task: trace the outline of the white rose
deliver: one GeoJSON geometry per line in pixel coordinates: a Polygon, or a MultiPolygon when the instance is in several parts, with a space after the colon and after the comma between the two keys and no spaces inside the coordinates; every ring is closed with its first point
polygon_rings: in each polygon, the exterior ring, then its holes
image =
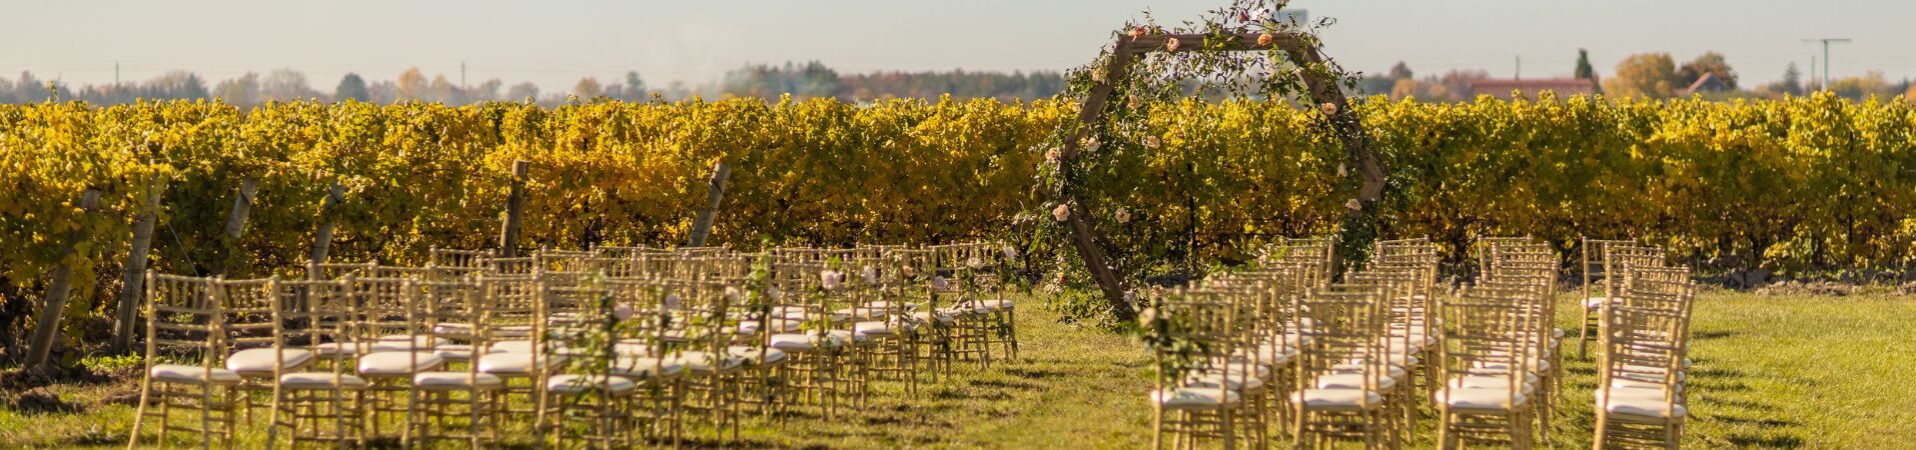
{"type": "Polygon", "coordinates": [[[1131,216],[1127,208],[1120,207],[1115,214],[1115,218],[1117,222],[1121,224],[1125,224],[1129,222],[1131,218],[1131,216]]]}
{"type": "Polygon", "coordinates": [[[1070,215],[1070,210],[1067,204],[1059,204],[1053,209],[1052,214],[1055,220],[1059,222],[1063,222],[1069,219],[1070,215]]]}
{"type": "Polygon", "coordinates": [[[821,287],[826,290],[835,290],[838,288],[840,281],[839,275],[834,271],[828,269],[826,270],[822,270],[819,275],[820,279],[821,287]]]}

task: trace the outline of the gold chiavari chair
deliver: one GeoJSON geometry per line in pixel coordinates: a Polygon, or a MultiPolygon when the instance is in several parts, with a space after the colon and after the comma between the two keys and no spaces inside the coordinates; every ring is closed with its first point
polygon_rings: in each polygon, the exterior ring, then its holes
{"type": "Polygon", "coordinates": [[[1298,306],[1299,314],[1310,323],[1311,344],[1300,349],[1296,392],[1292,401],[1298,409],[1294,419],[1298,445],[1312,447],[1330,446],[1335,440],[1359,440],[1368,448],[1388,447],[1395,443],[1394,416],[1389,414],[1385,397],[1381,393],[1388,380],[1405,376],[1383,357],[1387,315],[1383,293],[1378,286],[1334,284],[1314,291],[1298,306]],[[1357,373],[1357,379],[1340,381],[1340,387],[1318,388],[1321,378],[1357,373]]]}
{"type": "Polygon", "coordinates": [[[1579,357],[1587,357],[1587,345],[1601,335],[1602,309],[1614,299],[1620,298],[1625,288],[1624,279],[1631,271],[1640,268],[1664,267],[1666,253],[1659,248],[1632,245],[1628,243],[1597,244],[1598,260],[1585,265],[1596,266],[1602,277],[1586,277],[1583,295],[1583,311],[1579,343],[1579,357]],[[1601,293],[1595,292],[1598,287],[1602,289],[1601,293]]]}
{"type": "Polygon", "coordinates": [[[540,293],[543,274],[481,274],[476,277],[479,295],[484,302],[485,322],[474,328],[486,336],[483,349],[473,364],[477,371],[500,378],[502,383],[496,408],[492,412],[501,423],[515,419],[529,419],[536,415],[538,409],[524,405],[536,404],[544,372],[563,361],[563,357],[546,353],[536,338],[546,320],[546,308],[540,293]]]}
{"type": "Polygon", "coordinates": [[[356,366],[357,374],[372,384],[367,393],[366,409],[368,414],[370,437],[387,437],[382,430],[386,424],[395,422],[401,425],[398,438],[402,442],[409,442],[411,429],[402,422],[410,416],[410,401],[401,401],[401,397],[408,397],[415,374],[438,369],[445,359],[434,353],[432,338],[423,325],[417,281],[401,278],[358,278],[350,275],[342,279],[347,285],[356,309],[352,328],[354,337],[350,342],[358,345],[356,366]]]}
{"type": "MultiPolygon", "coordinates": [[[[303,370],[278,374],[274,397],[274,421],[268,435],[269,446],[277,446],[279,430],[287,429],[292,447],[297,448],[304,442],[321,447],[359,447],[365,444],[362,433],[365,429],[364,392],[371,384],[353,373],[341,360],[317,358],[303,370]]],[[[315,355],[320,354],[322,348],[357,348],[351,345],[340,347],[338,343],[350,343],[353,337],[349,329],[357,318],[347,282],[330,280],[277,282],[277,294],[283,306],[277,314],[281,319],[279,359],[287,360],[286,354],[301,351],[315,355]]]]}
{"type": "Polygon", "coordinates": [[[226,345],[225,368],[240,375],[243,381],[238,385],[238,396],[235,400],[246,423],[250,424],[255,421],[253,410],[270,406],[262,402],[260,393],[269,393],[274,388],[276,376],[282,369],[297,371],[314,361],[314,354],[302,350],[282,351],[283,343],[273,331],[279,325],[277,311],[279,298],[273,290],[273,279],[254,279],[250,280],[220,280],[214,283],[214,295],[221,303],[222,342],[226,345]]]}
{"type": "Polygon", "coordinates": [[[483,443],[497,441],[499,428],[503,426],[492,412],[497,410],[504,381],[498,376],[480,372],[477,364],[472,364],[489,345],[491,329],[469,326],[448,328],[441,325],[486,323],[489,317],[479,284],[466,277],[447,281],[428,281],[415,284],[419,306],[417,320],[423,320],[432,354],[448,360],[469,362],[456,368],[419,372],[412,375],[407,418],[413,445],[429,446],[438,441],[464,441],[474,449],[483,443]],[[447,344],[454,339],[464,340],[466,344],[447,344]]]}
{"type": "Polygon", "coordinates": [[[684,316],[667,309],[665,299],[676,294],[671,283],[656,279],[613,279],[606,280],[608,290],[615,295],[614,317],[623,316],[615,329],[618,339],[614,345],[616,356],[608,370],[611,375],[631,380],[637,385],[630,411],[637,430],[654,441],[669,441],[672,446],[678,447],[684,421],[681,416],[684,387],[685,370],[682,346],[668,345],[684,341],[669,341],[666,333],[680,327],[678,323],[684,316]]]}
{"type": "MultiPolygon", "coordinates": [[[[1688,409],[1681,400],[1681,350],[1682,317],[1667,310],[1614,303],[1605,308],[1605,333],[1601,345],[1604,351],[1599,370],[1593,450],[1624,445],[1658,447],[1676,449],[1680,441],[1688,409]]],[[[1664,294],[1641,293],[1632,291],[1625,296],[1660,297],[1664,294]]]]}
{"type": "Polygon", "coordinates": [[[835,308],[832,300],[840,286],[841,273],[804,258],[800,258],[787,262],[779,262],[774,269],[774,284],[782,295],[770,310],[784,319],[799,321],[796,331],[772,334],[769,338],[769,347],[788,353],[790,362],[786,366],[796,401],[818,407],[821,416],[828,419],[835,417],[842,388],[841,363],[851,351],[853,336],[834,333],[835,325],[850,319],[834,317],[839,308],[835,308]]]}
{"type": "MultiPolygon", "coordinates": [[[[1192,448],[1202,439],[1216,439],[1226,448],[1236,448],[1241,433],[1239,422],[1246,400],[1241,390],[1250,383],[1246,380],[1255,374],[1232,369],[1230,363],[1242,335],[1240,309],[1235,297],[1199,290],[1179,290],[1156,300],[1145,316],[1155,362],[1155,388],[1150,394],[1154,412],[1154,448],[1163,448],[1165,435],[1170,434],[1175,448],[1192,448]]],[[[1263,428],[1255,425],[1246,428],[1263,428]]]]}
{"type": "Polygon", "coordinates": [[[993,331],[986,312],[975,304],[981,289],[979,277],[986,264],[983,258],[977,256],[974,246],[961,243],[928,247],[937,254],[936,281],[940,280],[949,287],[935,290],[948,292],[951,298],[951,308],[944,310],[956,318],[955,323],[948,328],[948,343],[942,347],[953,359],[974,361],[984,368],[989,368],[991,361],[989,336],[993,331]]]}
{"type": "Polygon", "coordinates": [[[674,281],[673,286],[684,302],[683,310],[688,316],[682,329],[686,350],[679,354],[679,360],[684,364],[687,375],[688,406],[705,414],[721,439],[728,428],[732,439],[738,439],[744,380],[748,372],[747,360],[733,353],[730,340],[739,325],[730,315],[729,307],[743,295],[737,283],[722,281],[674,281]]]}
{"type": "Polygon", "coordinates": [[[547,283],[543,291],[549,305],[562,305],[572,314],[550,318],[550,332],[541,345],[548,353],[566,355],[565,359],[544,382],[540,401],[542,422],[539,428],[550,433],[557,448],[611,448],[631,446],[633,427],[630,405],[639,385],[633,379],[615,375],[620,322],[615,314],[619,298],[601,274],[547,283]]]}
{"type": "Polygon", "coordinates": [[[1441,303],[1443,341],[1439,365],[1443,386],[1433,395],[1439,416],[1439,445],[1443,448],[1456,448],[1468,440],[1490,440],[1506,442],[1514,448],[1530,448],[1534,443],[1531,429],[1538,391],[1534,374],[1530,368],[1532,337],[1537,331],[1538,309],[1524,304],[1542,301],[1536,289],[1472,288],[1441,303]]]}
{"type": "Polygon", "coordinates": [[[222,332],[224,315],[217,295],[219,279],[161,275],[149,271],[147,275],[147,337],[141,395],[128,445],[129,449],[138,447],[142,425],[150,418],[158,421],[158,441],[163,445],[171,432],[198,433],[202,446],[210,448],[216,441],[226,448],[232,448],[235,425],[233,415],[240,375],[223,367],[221,360],[225,353],[222,332]],[[197,413],[198,424],[174,423],[174,408],[188,408],[197,413]],[[198,365],[157,363],[162,351],[185,360],[197,359],[198,365]]]}

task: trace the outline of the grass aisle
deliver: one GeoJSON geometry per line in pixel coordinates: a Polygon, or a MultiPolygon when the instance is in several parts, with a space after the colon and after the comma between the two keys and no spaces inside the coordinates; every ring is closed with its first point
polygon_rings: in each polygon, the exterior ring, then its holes
{"type": "MultiPolygon", "coordinates": [[[[1916,301],[1916,297],[1778,297],[1717,293],[1700,297],[1693,327],[1692,410],[1686,448],[1900,448],[1916,439],[1916,301]]],[[[1057,315],[1027,305],[1019,311],[1024,360],[981,370],[961,364],[953,378],[923,385],[915,396],[906,397],[898,384],[882,383],[865,409],[827,422],[805,412],[780,424],[748,418],[739,448],[1142,448],[1150,445],[1150,411],[1143,395],[1150,387],[1149,354],[1129,338],[1058,324],[1057,315]]],[[[101,402],[126,390],[130,382],[61,384],[48,388],[78,411],[25,412],[17,392],[8,392],[0,406],[0,448],[115,448],[124,446],[131,408],[101,402]]],[[[1547,441],[1553,448],[1588,448],[1591,436],[1590,393],[1594,380],[1590,362],[1575,360],[1574,332],[1564,347],[1570,362],[1555,429],[1547,441]]],[[[1575,303],[1566,297],[1561,323],[1569,329],[1575,321],[1575,303]]],[[[1410,448],[1430,448],[1432,432],[1424,429],[1410,448]]],[[[249,432],[239,447],[256,448],[259,436],[249,432]]],[[[711,445],[710,431],[700,430],[698,444],[711,445]]]]}

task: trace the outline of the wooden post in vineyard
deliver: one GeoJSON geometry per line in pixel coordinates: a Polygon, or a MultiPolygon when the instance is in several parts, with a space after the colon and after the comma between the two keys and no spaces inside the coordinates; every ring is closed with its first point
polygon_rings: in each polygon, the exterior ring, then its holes
{"type": "Polygon", "coordinates": [[[259,188],[260,180],[254,176],[243,181],[230,212],[222,234],[222,254],[211,273],[216,276],[223,276],[227,274],[233,260],[239,257],[240,250],[239,246],[250,212],[251,206],[259,188]]]}
{"type": "Polygon", "coordinates": [[[323,263],[327,260],[336,223],[336,210],[344,199],[344,186],[335,178],[331,183],[327,193],[323,200],[320,212],[320,222],[315,235],[315,240],[309,256],[309,264],[315,265],[323,263]]]}
{"type": "Polygon", "coordinates": [[[694,247],[704,246],[710,234],[719,207],[722,200],[727,181],[731,172],[731,167],[723,161],[714,164],[713,172],[708,189],[708,203],[696,219],[687,245],[694,247]]]}
{"type": "MultiPolygon", "coordinates": [[[[85,233],[85,228],[81,227],[66,236],[65,246],[48,284],[46,298],[28,342],[28,352],[22,366],[30,370],[42,368],[46,363],[53,346],[57,343],[64,311],[70,293],[73,265],[67,262],[78,250],[78,245],[88,237],[85,233]]],[[[79,205],[85,215],[92,215],[98,208],[101,192],[98,188],[89,188],[84,192],[79,205]]]]}
{"type": "Polygon", "coordinates": [[[122,288],[118,295],[114,313],[114,327],[110,345],[112,353],[122,353],[128,350],[138,319],[138,312],[152,242],[159,204],[165,188],[159,174],[151,175],[147,184],[147,194],[135,221],[129,255],[123,267],[122,288]]]}
{"type": "MultiPolygon", "coordinates": [[[[1376,200],[1381,194],[1386,176],[1371,149],[1359,118],[1352,112],[1334,74],[1322,69],[1327,62],[1316,44],[1316,37],[1297,32],[1262,33],[1258,32],[1241,32],[1216,38],[1206,34],[1149,34],[1138,36],[1120,36],[1114,46],[1112,56],[1103,68],[1103,77],[1092,87],[1079,112],[1076,131],[1063,143],[1059,160],[1060,166],[1069,168],[1081,145],[1103,123],[1109,101],[1117,86],[1113,83],[1126,79],[1132,64],[1148,54],[1199,51],[1266,51],[1277,48],[1300,67],[1314,69],[1299,71],[1313,102],[1333,105],[1331,121],[1343,139],[1347,157],[1356,160],[1363,179],[1357,199],[1359,206],[1348,213],[1345,233],[1352,223],[1367,223],[1376,200]],[[1174,47],[1167,45],[1173,38],[1182,44],[1174,47]]],[[[1085,220],[1087,206],[1079,201],[1068,170],[1062,181],[1060,200],[1071,211],[1066,220],[1071,232],[1074,246],[1103,293],[1115,317],[1127,321],[1135,319],[1134,306],[1124,299],[1124,288],[1114,269],[1108,265],[1100,234],[1085,220]]],[[[1358,248],[1369,244],[1367,237],[1363,242],[1350,242],[1358,248]]]]}
{"type": "Polygon", "coordinates": [[[513,165],[507,206],[500,236],[501,257],[517,257],[520,244],[520,236],[521,216],[524,200],[524,195],[523,191],[528,171],[529,162],[525,160],[516,160],[513,165]]]}

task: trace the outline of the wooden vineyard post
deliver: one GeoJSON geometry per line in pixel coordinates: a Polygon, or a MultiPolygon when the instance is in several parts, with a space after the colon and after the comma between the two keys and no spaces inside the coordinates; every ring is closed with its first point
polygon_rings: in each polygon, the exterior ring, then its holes
{"type": "Polygon", "coordinates": [[[507,206],[501,232],[499,243],[503,257],[517,257],[520,243],[520,234],[521,216],[524,200],[524,195],[523,191],[528,171],[529,162],[525,160],[516,160],[513,165],[507,206]]]}
{"type": "Polygon", "coordinates": [[[139,304],[143,291],[144,275],[148,264],[158,210],[164,187],[159,174],[150,176],[147,185],[147,194],[135,221],[128,258],[123,266],[122,289],[118,295],[114,313],[114,327],[110,345],[111,352],[120,353],[127,351],[135,329],[139,304]]]}
{"type": "Polygon", "coordinates": [[[344,200],[344,186],[335,178],[331,184],[322,202],[320,213],[320,221],[315,234],[315,240],[309,255],[309,264],[315,265],[324,263],[328,257],[331,242],[336,224],[336,210],[344,200]]]}
{"type": "MultiPolygon", "coordinates": [[[[1217,37],[1206,34],[1153,34],[1119,37],[1101,78],[1090,90],[1079,112],[1076,131],[1063,143],[1059,159],[1060,167],[1069,168],[1084,141],[1091,136],[1102,123],[1117,81],[1125,79],[1132,64],[1147,54],[1199,51],[1256,51],[1281,50],[1299,66],[1311,69],[1299,71],[1314,103],[1332,105],[1331,120],[1343,140],[1347,156],[1356,160],[1363,179],[1358,198],[1359,206],[1347,214],[1346,226],[1368,222],[1376,199],[1381,195],[1385,177],[1382,167],[1369,147],[1369,141],[1358,117],[1352,112],[1334,74],[1323,68],[1326,61],[1311,35],[1294,32],[1269,33],[1241,32],[1217,37]],[[1167,45],[1173,38],[1182,44],[1174,48],[1167,45]]],[[[1074,246],[1104,295],[1114,316],[1123,322],[1135,319],[1135,308],[1124,297],[1125,289],[1113,268],[1109,266],[1102,245],[1103,237],[1083,218],[1088,214],[1073,187],[1069,169],[1061,181],[1060,200],[1071,212],[1065,221],[1070,228],[1074,246]]],[[[1368,240],[1348,243],[1360,247],[1368,244],[1368,240]]]]}
{"type": "Polygon", "coordinates": [[[710,234],[719,207],[723,197],[727,181],[732,170],[730,165],[721,161],[714,165],[713,172],[708,189],[708,201],[706,207],[702,209],[695,222],[687,245],[694,247],[704,246],[710,234]]]}
{"type": "MultiPolygon", "coordinates": [[[[47,297],[28,342],[29,350],[22,366],[31,370],[43,368],[53,347],[57,341],[64,311],[71,289],[72,265],[67,262],[78,250],[78,245],[87,238],[84,228],[79,228],[68,235],[58,263],[51,276],[46,293],[47,297]]],[[[83,194],[79,207],[88,215],[96,213],[102,192],[96,188],[89,188],[83,194]]]]}
{"type": "Polygon", "coordinates": [[[253,201],[259,188],[260,180],[256,178],[249,178],[243,181],[231,209],[221,237],[223,252],[212,273],[217,276],[223,276],[227,274],[233,260],[239,257],[239,250],[240,240],[243,235],[253,201]]]}

